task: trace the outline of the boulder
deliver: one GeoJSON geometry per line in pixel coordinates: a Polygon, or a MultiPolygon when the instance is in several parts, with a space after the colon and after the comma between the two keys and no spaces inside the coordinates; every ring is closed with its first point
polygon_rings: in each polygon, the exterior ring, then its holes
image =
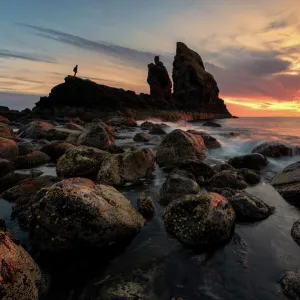
{"type": "Polygon", "coordinates": [[[1,159],[0,157],[0,178],[9,173],[12,172],[13,168],[13,162],[12,164],[9,160],[5,159],[1,159]]]}
{"type": "Polygon", "coordinates": [[[173,201],[186,195],[193,194],[197,194],[200,192],[200,188],[198,184],[194,175],[184,170],[178,170],[169,174],[163,184],[159,192],[159,200],[162,205],[167,205],[173,201]]]}
{"type": "Polygon", "coordinates": [[[4,218],[2,217],[0,217],[0,231],[5,232],[7,229],[6,223],[4,218]]]}
{"type": "Polygon", "coordinates": [[[0,193],[1,193],[11,188],[19,182],[25,179],[29,178],[33,178],[41,175],[42,173],[42,172],[33,170],[34,172],[27,174],[29,173],[19,173],[13,172],[9,173],[4,176],[0,178],[0,193]]]}
{"type": "Polygon", "coordinates": [[[182,162],[189,159],[204,160],[207,155],[207,151],[203,139],[199,136],[194,135],[186,132],[179,129],[176,129],[167,135],[160,144],[157,149],[156,160],[159,166],[177,165],[182,162]]]}
{"type": "Polygon", "coordinates": [[[233,208],[225,197],[215,193],[205,193],[207,194],[189,195],[171,202],[167,207],[163,215],[163,220],[167,231],[181,242],[190,246],[211,247],[223,243],[229,239],[234,228],[235,214],[233,208]]]}
{"type": "Polygon", "coordinates": [[[225,170],[220,172],[216,174],[208,181],[208,185],[209,187],[218,188],[230,188],[236,190],[241,190],[246,188],[247,186],[242,177],[235,172],[225,170]]]}
{"type": "Polygon", "coordinates": [[[50,144],[46,145],[40,149],[40,151],[47,154],[52,160],[56,160],[58,159],[63,155],[64,155],[66,151],[72,148],[74,148],[74,145],[71,144],[63,141],[57,141],[59,142],[54,142],[50,144]]]}
{"type": "Polygon", "coordinates": [[[142,129],[146,130],[150,130],[154,124],[154,123],[147,121],[143,122],[140,126],[142,129]]]}
{"type": "Polygon", "coordinates": [[[240,191],[236,190],[235,190],[231,188],[221,188],[209,187],[206,189],[210,192],[216,193],[221,195],[228,199],[229,199],[237,193],[240,191]]]}
{"type": "Polygon", "coordinates": [[[151,136],[147,135],[149,134],[143,133],[138,133],[134,136],[133,140],[137,142],[149,142],[151,140],[151,136]]]}
{"type": "Polygon", "coordinates": [[[154,161],[154,157],[152,153],[149,149],[139,149],[137,150],[109,156],[102,164],[97,177],[97,181],[104,184],[113,185],[124,185],[127,183],[136,183],[143,179],[151,178],[153,172],[155,168],[154,161]]]}
{"type": "Polygon", "coordinates": [[[72,122],[70,122],[65,125],[66,128],[71,130],[82,131],[84,128],[82,126],[72,122]]]}
{"type": "Polygon", "coordinates": [[[46,138],[47,136],[47,131],[55,127],[50,123],[45,121],[33,121],[31,122],[19,129],[18,134],[21,138],[26,138],[39,139],[46,138]]]}
{"type": "Polygon", "coordinates": [[[18,155],[21,156],[31,153],[31,152],[40,150],[40,145],[32,142],[22,141],[17,143],[18,147],[18,155]]]}
{"type": "Polygon", "coordinates": [[[239,192],[234,195],[235,196],[228,198],[235,212],[236,216],[236,220],[242,222],[250,222],[257,221],[265,219],[275,212],[274,207],[269,206],[260,199],[255,196],[250,194],[246,192],[239,192]]]}
{"type": "Polygon", "coordinates": [[[77,144],[97,148],[103,150],[107,150],[110,146],[115,144],[114,139],[106,130],[101,124],[102,123],[94,123],[90,126],[85,128],[85,130],[79,135],[77,140],[77,144]]]}
{"type": "Polygon", "coordinates": [[[299,162],[293,164],[286,167],[281,174],[278,174],[273,177],[271,181],[271,185],[277,190],[282,197],[292,204],[296,206],[300,207],[300,200],[299,202],[300,196],[300,163],[299,162]]]}
{"type": "Polygon", "coordinates": [[[230,165],[237,169],[244,168],[255,170],[260,170],[265,167],[268,163],[268,161],[264,155],[257,153],[252,153],[254,154],[250,154],[242,156],[238,156],[231,158],[228,162],[230,165]]]}
{"type": "Polygon", "coordinates": [[[85,255],[93,248],[98,248],[109,247],[114,244],[121,244],[130,241],[138,232],[144,223],[143,217],[138,213],[127,199],[113,187],[104,185],[96,185],[90,180],[82,178],[74,178],[64,180],[55,184],[48,188],[46,192],[38,194],[32,206],[32,211],[35,222],[30,222],[29,235],[30,239],[33,246],[40,251],[52,253],[60,253],[64,252],[71,253],[74,251],[79,253],[85,255]]]}
{"type": "Polygon", "coordinates": [[[46,163],[50,161],[51,159],[46,153],[39,151],[35,151],[23,156],[18,156],[15,161],[15,168],[18,169],[28,169],[36,167],[46,163]]]}
{"type": "Polygon", "coordinates": [[[45,294],[47,286],[46,285],[45,279],[39,267],[25,250],[21,246],[14,243],[12,237],[9,233],[0,232],[0,255],[1,259],[0,264],[1,273],[0,290],[0,295],[2,300],[38,300],[45,294]]]}
{"type": "Polygon", "coordinates": [[[135,120],[130,118],[124,117],[115,117],[110,119],[105,123],[111,126],[116,126],[114,127],[122,126],[133,127],[137,127],[137,124],[135,120]]]}
{"type": "Polygon", "coordinates": [[[178,164],[178,168],[184,170],[185,170],[191,173],[195,176],[196,180],[199,177],[203,177],[204,179],[208,179],[212,177],[215,173],[215,172],[211,166],[204,162],[199,160],[195,160],[189,159],[190,160],[186,160],[178,164]]]}
{"type": "Polygon", "coordinates": [[[171,81],[167,70],[161,61],[160,61],[158,56],[155,56],[154,63],[155,64],[152,63],[148,64],[148,74],[147,81],[150,87],[150,94],[152,98],[162,101],[167,100],[171,98],[172,83],[171,81]]]}
{"type": "Polygon", "coordinates": [[[284,293],[285,294],[292,299],[297,300],[300,298],[300,273],[299,271],[295,272],[293,271],[289,271],[285,273],[285,275],[281,278],[280,283],[284,293]]]}
{"type": "Polygon", "coordinates": [[[221,148],[221,144],[217,141],[218,140],[207,133],[202,131],[190,130],[186,131],[188,132],[197,135],[201,136],[202,137],[207,148],[208,149],[214,149],[221,148]]]}
{"type": "MultiPolygon", "coordinates": [[[[78,131],[68,129],[64,128],[53,128],[48,130],[46,136],[47,140],[54,141],[65,141],[70,135],[71,134],[78,133],[78,131]]],[[[79,132],[81,132],[80,130],[79,132]]]]}
{"type": "Polygon", "coordinates": [[[291,231],[291,235],[294,241],[300,246],[300,220],[299,220],[295,222],[292,227],[291,231]]]}
{"type": "Polygon", "coordinates": [[[2,123],[6,124],[10,123],[9,119],[6,118],[0,115],[0,123],[2,123]]]}
{"type": "Polygon", "coordinates": [[[0,158],[4,159],[13,160],[17,157],[18,153],[18,147],[15,141],[9,139],[3,138],[0,137],[0,158]]]}
{"type": "Polygon", "coordinates": [[[12,127],[4,123],[1,123],[0,121],[0,137],[1,137],[9,139],[13,139],[14,137],[14,135],[12,127]]]}
{"type": "Polygon", "coordinates": [[[254,185],[259,183],[261,178],[260,179],[260,175],[258,174],[253,170],[243,168],[238,170],[238,174],[242,176],[243,177],[245,182],[250,185],[254,185]]]}
{"type": "Polygon", "coordinates": [[[204,123],[203,122],[202,126],[213,127],[221,127],[221,125],[217,123],[209,121],[204,123]]]}
{"type": "Polygon", "coordinates": [[[218,164],[213,167],[214,172],[217,173],[221,172],[222,171],[229,171],[236,172],[235,168],[234,168],[230,165],[226,163],[220,163],[222,164],[218,164]]]}
{"type": "Polygon", "coordinates": [[[275,157],[273,158],[284,156],[289,156],[293,154],[292,148],[289,146],[282,143],[276,142],[266,142],[259,145],[252,150],[252,153],[259,153],[265,156],[270,157],[275,157]]]}
{"type": "Polygon", "coordinates": [[[162,135],[166,134],[166,133],[163,128],[162,128],[160,124],[152,124],[154,125],[150,128],[149,133],[150,134],[162,135]]]}
{"type": "Polygon", "coordinates": [[[143,193],[138,200],[137,202],[138,208],[139,211],[142,216],[144,216],[145,219],[150,219],[154,216],[155,212],[155,205],[153,199],[149,196],[145,196],[143,193]]]}
{"type": "Polygon", "coordinates": [[[87,177],[92,179],[96,177],[101,166],[104,160],[106,160],[111,154],[99,149],[94,148],[85,146],[81,146],[68,149],[65,154],[58,159],[56,169],[58,176],[66,178],[73,177],[87,177]]]}

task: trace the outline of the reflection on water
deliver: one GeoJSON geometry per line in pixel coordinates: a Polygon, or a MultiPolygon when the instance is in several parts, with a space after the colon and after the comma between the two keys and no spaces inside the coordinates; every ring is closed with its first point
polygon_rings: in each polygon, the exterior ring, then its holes
{"type": "MultiPolygon", "coordinates": [[[[97,270],[95,276],[83,278],[81,284],[77,284],[71,288],[64,287],[65,281],[60,288],[47,297],[47,300],[85,300],[96,299],[100,288],[105,280],[123,272],[129,274],[133,269],[138,268],[150,271],[150,286],[149,299],[158,300],[170,300],[174,297],[180,296],[189,300],[204,299],[220,299],[263,300],[286,299],[280,290],[277,283],[285,270],[294,270],[300,267],[300,249],[291,237],[290,232],[293,223],[300,218],[300,211],[286,202],[269,184],[264,182],[246,190],[276,208],[276,213],[265,220],[252,224],[240,224],[236,225],[235,235],[228,245],[218,249],[212,253],[195,253],[172,238],[165,231],[161,216],[163,211],[157,200],[157,194],[165,176],[164,172],[157,167],[153,181],[147,181],[142,185],[125,187],[119,190],[136,206],[140,193],[144,192],[155,200],[156,208],[156,214],[153,220],[146,225],[122,254],[112,260],[106,268],[97,270]]],[[[233,156],[247,154],[260,143],[267,140],[277,140],[300,145],[299,119],[249,118],[217,121],[222,124],[221,128],[202,127],[200,123],[189,123],[183,122],[179,124],[166,123],[171,126],[165,130],[169,132],[175,128],[202,130],[208,132],[219,140],[223,148],[211,151],[208,158],[224,161],[233,156]],[[240,136],[233,138],[226,138],[223,133],[238,132],[240,136]]],[[[269,159],[269,164],[264,173],[264,177],[280,171],[290,163],[300,160],[300,157],[288,157],[280,159],[269,159]]],[[[126,138],[117,140],[118,145],[125,145],[131,142],[136,131],[129,131],[122,134],[126,138]]],[[[10,212],[10,205],[4,201],[0,201],[0,211],[9,220],[10,212]]],[[[26,241],[26,235],[19,231],[14,222],[9,221],[9,230],[26,241]]],[[[40,167],[44,174],[54,175],[55,168],[40,167]]],[[[155,150],[155,145],[147,145],[151,148],[155,150]]]]}

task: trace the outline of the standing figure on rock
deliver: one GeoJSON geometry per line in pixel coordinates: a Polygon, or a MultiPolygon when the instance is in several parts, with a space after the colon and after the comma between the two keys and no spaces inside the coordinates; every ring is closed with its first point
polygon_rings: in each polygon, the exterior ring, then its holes
{"type": "Polygon", "coordinates": [[[74,74],[74,77],[76,77],[76,75],[78,72],[78,65],[76,65],[73,70],[74,74]]]}

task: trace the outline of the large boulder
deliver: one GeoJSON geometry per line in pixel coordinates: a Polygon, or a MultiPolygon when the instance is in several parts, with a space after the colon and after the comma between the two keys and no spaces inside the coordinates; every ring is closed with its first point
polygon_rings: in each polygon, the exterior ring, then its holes
{"type": "Polygon", "coordinates": [[[37,300],[41,298],[46,291],[46,282],[39,267],[25,250],[21,246],[14,243],[10,234],[8,233],[0,232],[0,255],[1,259],[0,264],[1,275],[0,286],[0,296],[2,300],[37,300]]]}
{"type": "Polygon", "coordinates": [[[44,146],[39,150],[42,152],[46,153],[52,160],[56,160],[60,158],[61,156],[65,154],[66,151],[72,148],[74,148],[74,145],[71,144],[63,141],[57,141],[59,142],[54,142],[50,144],[44,146]]]}
{"type": "Polygon", "coordinates": [[[259,183],[261,179],[259,174],[253,170],[243,168],[238,170],[238,174],[242,176],[243,177],[245,182],[250,185],[254,185],[259,183]]]}
{"type": "Polygon", "coordinates": [[[0,157],[0,178],[9,173],[12,172],[13,169],[13,165],[9,160],[5,159],[1,159],[0,157]]]}
{"type": "Polygon", "coordinates": [[[15,141],[9,139],[3,138],[0,137],[0,158],[4,159],[13,160],[17,157],[18,153],[18,147],[15,141]]]}
{"type": "Polygon", "coordinates": [[[200,246],[204,247],[209,246],[214,246],[222,243],[228,240],[234,228],[235,214],[233,209],[227,199],[220,195],[215,193],[205,193],[207,194],[193,195],[188,195],[182,198],[176,200],[170,203],[165,210],[163,217],[164,223],[167,231],[183,243],[192,246],[200,246]]]}
{"type": "Polygon", "coordinates": [[[281,278],[280,283],[284,293],[289,297],[292,299],[297,300],[300,298],[300,273],[299,271],[293,272],[295,271],[287,271],[284,276],[281,278]]]}
{"type": "Polygon", "coordinates": [[[134,136],[133,140],[137,142],[149,142],[151,140],[151,136],[147,135],[149,134],[143,133],[138,133],[134,136]]]}
{"type": "Polygon", "coordinates": [[[252,150],[252,153],[259,153],[265,156],[270,157],[274,157],[289,156],[293,154],[293,152],[292,147],[289,146],[279,142],[266,142],[259,145],[252,150]]]}
{"type": "Polygon", "coordinates": [[[148,133],[151,134],[161,135],[165,135],[166,133],[160,124],[153,124],[153,125],[150,129],[148,133]]]}
{"type": "Polygon", "coordinates": [[[156,56],[154,60],[154,64],[152,63],[148,64],[148,74],[147,81],[150,87],[150,94],[152,98],[163,101],[171,98],[172,83],[171,81],[167,70],[161,61],[160,61],[158,56],[156,56]]]}
{"type": "Polygon", "coordinates": [[[242,156],[237,156],[230,159],[229,158],[228,164],[229,164],[235,168],[245,168],[255,170],[260,170],[265,167],[268,163],[268,162],[267,158],[263,155],[258,153],[252,153],[254,154],[250,154],[242,156]]]}
{"type": "Polygon", "coordinates": [[[204,160],[207,155],[207,151],[203,139],[199,136],[191,134],[177,128],[166,136],[158,147],[156,155],[156,160],[159,166],[178,165],[180,163],[189,159],[204,160]]]}
{"type": "Polygon", "coordinates": [[[66,178],[73,177],[85,177],[93,179],[96,178],[98,172],[104,160],[106,160],[111,154],[99,149],[94,148],[85,146],[81,146],[72,148],[65,152],[65,154],[58,159],[56,169],[58,176],[66,178]]]}
{"type": "Polygon", "coordinates": [[[208,149],[214,149],[221,148],[221,144],[217,141],[218,140],[207,133],[202,131],[190,130],[186,131],[188,132],[197,135],[201,136],[202,137],[207,148],[208,149]]]}
{"type": "Polygon", "coordinates": [[[292,227],[291,231],[291,235],[294,241],[300,246],[300,220],[299,220],[295,222],[292,227]]]}
{"type": "Polygon", "coordinates": [[[20,137],[25,138],[39,139],[46,138],[47,136],[47,131],[55,127],[50,123],[45,121],[33,121],[31,122],[19,129],[18,133],[20,137]]]}
{"type": "Polygon", "coordinates": [[[137,127],[137,124],[135,120],[130,118],[119,116],[121,117],[116,117],[112,118],[105,122],[107,123],[108,125],[117,127],[120,126],[133,127],[137,127]]]}
{"type": "Polygon", "coordinates": [[[82,253],[93,248],[97,248],[108,247],[114,244],[125,243],[131,240],[138,232],[144,223],[144,219],[124,196],[111,186],[101,185],[96,185],[90,180],[82,178],[72,178],[57,183],[48,188],[46,191],[38,194],[32,206],[32,211],[35,222],[30,222],[29,235],[32,245],[37,249],[41,251],[60,253],[65,252],[70,253],[79,251],[82,253]]]}
{"type": "Polygon", "coordinates": [[[258,221],[265,219],[274,213],[275,209],[265,203],[257,197],[246,192],[239,192],[234,195],[235,196],[228,198],[235,212],[237,221],[246,222],[258,221]]]}
{"type": "Polygon", "coordinates": [[[167,205],[173,201],[179,198],[189,194],[197,194],[200,192],[200,188],[193,174],[183,170],[178,170],[169,174],[163,184],[159,192],[159,200],[162,205],[167,205]]]}
{"type": "Polygon", "coordinates": [[[13,139],[14,135],[12,127],[6,124],[2,123],[0,123],[0,137],[11,139],[13,139]]]}
{"type": "Polygon", "coordinates": [[[195,160],[189,159],[190,160],[186,160],[179,163],[178,166],[179,169],[185,170],[191,173],[195,176],[196,179],[200,177],[203,177],[204,179],[208,179],[212,177],[215,173],[215,172],[211,166],[204,162],[199,160],[195,160]]]}
{"type": "Polygon", "coordinates": [[[140,149],[119,154],[108,156],[106,160],[102,163],[101,167],[97,176],[97,181],[104,184],[113,185],[124,185],[127,183],[138,183],[141,179],[150,178],[155,168],[154,162],[154,157],[151,151],[145,148],[146,149],[140,149]]]}
{"type": "Polygon", "coordinates": [[[53,128],[48,130],[46,134],[46,136],[47,140],[54,141],[65,141],[71,134],[80,133],[81,131],[76,130],[72,130],[65,128],[61,128],[57,127],[59,128],[53,128]]]}
{"type": "Polygon", "coordinates": [[[77,144],[83,145],[100,149],[105,150],[109,149],[110,146],[115,144],[114,139],[111,134],[108,133],[105,128],[101,123],[93,123],[92,125],[86,128],[85,129],[79,136],[77,140],[77,144]]]}
{"type": "Polygon", "coordinates": [[[155,123],[153,123],[149,121],[147,121],[143,122],[140,126],[142,129],[146,130],[150,130],[154,124],[155,123]]]}
{"type": "Polygon", "coordinates": [[[176,55],[173,64],[173,73],[172,73],[174,88],[173,87],[174,94],[179,106],[187,110],[218,112],[230,115],[225,106],[224,101],[219,98],[219,89],[213,76],[206,71],[202,60],[199,54],[189,48],[182,42],[177,42],[176,55]]]}
{"type": "Polygon", "coordinates": [[[277,174],[272,178],[271,183],[274,187],[281,195],[282,197],[288,201],[296,206],[300,207],[300,162],[293,164],[286,167],[281,174],[277,174]]]}
{"type": "Polygon", "coordinates": [[[39,151],[36,151],[32,152],[23,156],[18,156],[15,161],[15,168],[18,169],[28,169],[33,168],[46,163],[50,161],[51,159],[46,153],[39,151]]]}
{"type": "Polygon", "coordinates": [[[213,188],[230,188],[236,190],[240,190],[244,189],[248,186],[247,185],[244,180],[244,178],[240,176],[237,172],[227,171],[226,170],[215,174],[208,182],[208,189],[213,188]]]}

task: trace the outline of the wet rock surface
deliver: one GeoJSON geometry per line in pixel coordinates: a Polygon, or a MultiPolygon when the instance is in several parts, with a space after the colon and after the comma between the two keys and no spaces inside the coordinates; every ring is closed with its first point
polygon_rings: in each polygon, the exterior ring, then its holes
{"type": "Polygon", "coordinates": [[[86,250],[94,247],[98,248],[107,247],[112,244],[125,242],[133,238],[144,224],[144,220],[125,197],[112,187],[103,185],[95,185],[91,180],[80,178],[75,178],[62,181],[53,185],[47,189],[46,193],[39,193],[34,201],[36,203],[32,207],[32,212],[36,222],[30,224],[29,233],[32,245],[41,251],[51,252],[78,251],[82,253],[86,250]]]}
{"type": "Polygon", "coordinates": [[[190,130],[186,131],[188,132],[197,135],[198,135],[202,137],[207,148],[208,149],[216,149],[221,148],[221,146],[220,142],[218,142],[216,138],[213,137],[207,133],[202,131],[190,130]]]}
{"type": "Polygon", "coordinates": [[[225,170],[220,172],[216,174],[207,182],[208,188],[230,188],[236,190],[240,190],[244,189],[248,186],[247,185],[244,180],[244,178],[239,175],[235,172],[225,170]]]}
{"type": "Polygon", "coordinates": [[[143,133],[138,133],[134,136],[133,140],[137,142],[149,142],[151,140],[151,136],[147,135],[149,134],[143,133]]]}
{"type": "Polygon", "coordinates": [[[202,246],[202,247],[220,244],[228,240],[234,227],[235,215],[234,211],[227,199],[220,195],[215,193],[207,193],[200,195],[188,195],[169,204],[166,209],[163,216],[164,223],[167,231],[183,243],[192,246],[202,246]]]}
{"type": "Polygon", "coordinates": [[[292,148],[291,147],[281,143],[277,142],[266,142],[260,145],[259,145],[252,150],[252,153],[259,153],[265,156],[270,157],[275,157],[288,156],[293,154],[292,148]]]}
{"type": "Polygon", "coordinates": [[[252,153],[254,154],[249,154],[247,155],[234,157],[229,160],[228,163],[229,164],[235,168],[240,169],[240,168],[244,168],[256,170],[260,170],[266,166],[267,166],[268,162],[265,156],[261,154],[257,153],[252,153]]]}
{"type": "Polygon", "coordinates": [[[189,159],[204,160],[207,155],[207,151],[203,139],[199,136],[194,135],[190,133],[185,132],[179,129],[176,129],[167,135],[160,144],[157,149],[156,158],[157,163],[161,166],[177,165],[184,161],[189,159]]]}

